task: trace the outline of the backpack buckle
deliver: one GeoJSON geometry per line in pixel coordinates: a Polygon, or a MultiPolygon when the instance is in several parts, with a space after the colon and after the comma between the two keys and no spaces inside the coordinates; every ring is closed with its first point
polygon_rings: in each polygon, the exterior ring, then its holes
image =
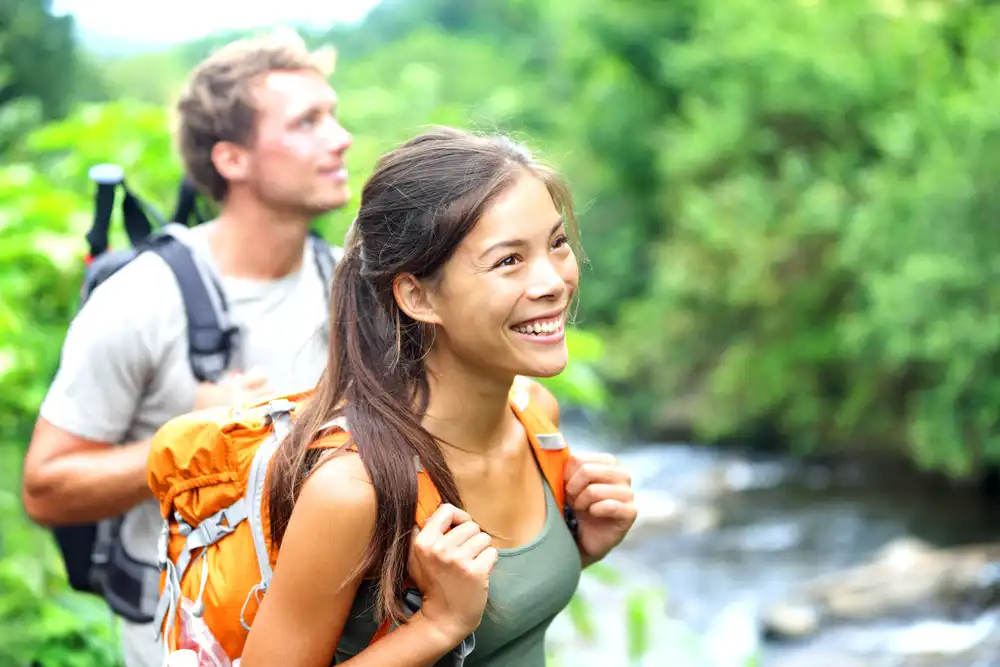
{"type": "Polygon", "coordinates": [[[280,399],[274,399],[268,402],[266,409],[268,415],[272,420],[282,414],[291,413],[297,405],[295,403],[286,399],[282,398],[280,399]]]}

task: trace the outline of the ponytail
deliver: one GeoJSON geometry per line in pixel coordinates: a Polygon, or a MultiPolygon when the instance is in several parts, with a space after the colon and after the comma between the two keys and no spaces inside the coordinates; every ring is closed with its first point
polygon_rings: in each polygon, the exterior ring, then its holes
{"type": "Polygon", "coordinates": [[[275,454],[268,497],[272,544],[279,547],[304,481],[320,460],[321,451],[307,449],[324,424],[339,416],[346,417],[348,428],[376,492],[377,506],[374,536],[359,570],[369,572],[378,566],[376,618],[380,623],[387,618],[398,623],[405,619],[400,595],[406,579],[410,541],[408,537],[413,528],[417,501],[416,459],[424,467],[445,502],[461,508],[461,499],[439,446],[420,422],[427,404],[428,384],[422,360],[427,344],[428,329],[408,317],[397,306],[390,285],[375,285],[367,271],[363,248],[356,234],[349,233],[348,247],[335,272],[331,300],[331,344],[327,367],[312,398],[275,454]]]}

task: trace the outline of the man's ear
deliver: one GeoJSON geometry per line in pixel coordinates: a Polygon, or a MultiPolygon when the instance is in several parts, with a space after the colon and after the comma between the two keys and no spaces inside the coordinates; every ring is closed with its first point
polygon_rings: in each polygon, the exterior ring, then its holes
{"type": "Polygon", "coordinates": [[[432,299],[428,289],[422,282],[411,274],[406,273],[396,276],[393,281],[393,292],[395,300],[402,311],[415,321],[428,324],[440,324],[440,320],[434,308],[432,299]]]}
{"type": "Polygon", "coordinates": [[[249,173],[249,155],[246,149],[232,142],[220,141],[213,146],[211,152],[211,159],[216,169],[225,180],[231,182],[245,181],[249,173]]]}

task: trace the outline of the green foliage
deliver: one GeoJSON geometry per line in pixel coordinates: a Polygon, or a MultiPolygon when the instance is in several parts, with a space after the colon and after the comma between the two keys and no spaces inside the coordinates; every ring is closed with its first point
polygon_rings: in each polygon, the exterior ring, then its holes
{"type": "Polygon", "coordinates": [[[13,165],[0,169],[0,260],[5,268],[0,274],[0,291],[5,295],[0,304],[0,373],[4,378],[5,391],[0,392],[0,443],[18,435],[25,435],[56,367],[61,340],[70,314],[69,305],[76,294],[78,253],[74,253],[67,232],[80,212],[80,201],[68,193],[54,190],[49,182],[37,172],[24,165],[13,165]]]}
{"type": "MultiPolygon", "coordinates": [[[[578,322],[567,334],[573,362],[563,375],[543,381],[564,401],[594,407],[650,435],[681,418],[702,438],[732,436],[760,424],[774,428],[801,449],[863,447],[962,477],[1000,461],[1000,382],[993,376],[1000,356],[1000,238],[990,230],[1000,205],[993,181],[1000,165],[1000,52],[995,45],[1000,9],[991,3],[706,0],[663,3],[635,0],[538,3],[386,0],[363,25],[307,35],[313,45],[331,42],[342,52],[334,83],[341,97],[341,118],[356,138],[348,158],[354,202],[319,223],[328,239],[340,240],[357,209],[357,195],[380,154],[431,123],[510,132],[567,174],[577,196],[587,257],[578,322]]],[[[92,201],[86,170],[97,161],[124,164],[131,186],[169,213],[180,171],[168,133],[169,103],[193,64],[234,35],[215,36],[162,52],[117,59],[70,58],[64,24],[45,17],[46,3],[33,1],[0,7],[0,94],[0,198],[0,375],[0,442],[23,442],[58,358],[59,344],[74,306],[92,201]],[[73,94],[78,102],[71,115],[28,133],[35,124],[59,115],[73,94]]],[[[57,619],[67,603],[52,593],[33,618],[57,619]]],[[[5,564],[37,547],[9,539],[4,516],[5,564]]],[[[634,631],[636,652],[649,637],[634,631]]],[[[25,596],[43,590],[25,583],[25,596]]]]}
{"type": "MultiPolygon", "coordinates": [[[[24,439],[57,365],[62,339],[76,304],[86,250],[84,235],[91,222],[93,194],[86,173],[91,164],[112,160],[123,164],[135,188],[166,211],[181,172],[171,157],[165,115],[157,109],[119,104],[83,108],[71,118],[42,127],[27,136],[0,171],[0,254],[5,269],[0,273],[0,290],[5,295],[0,305],[0,365],[5,381],[5,391],[0,392],[0,440],[24,439]]],[[[122,242],[121,229],[113,239],[122,242]]]]}
{"type": "Polygon", "coordinates": [[[700,4],[690,39],[669,47],[669,83],[681,93],[678,114],[663,119],[658,133],[663,147],[654,166],[662,188],[671,192],[660,208],[671,234],[655,246],[655,270],[646,292],[627,306],[613,344],[617,374],[662,407],[674,399],[695,397],[692,418],[703,435],[724,435],[756,422],[772,423],[802,448],[862,443],[903,450],[920,465],[964,476],[985,462],[1000,462],[999,384],[993,374],[1000,345],[996,288],[1000,246],[990,229],[1000,204],[992,181],[998,165],[997,52],[989,37],[1000,19],[997,7],[972,4],[951,11],[940,5],[902,3],[877,12],[869,2],[751,2],[747,0],[714,0],[700,4]]]}
{"type": "Polygon", "coordinates": [[[611,403],[598,369],[605,353],[602,338],[586,330],[577,328],[567,328],[567,346],[569,351],[570,363],[563,372],[552,378],[541,378],[541,383],[549,388],[559,399],[562,403],[574,405],[597,411],[607,410],[611,403]]]}
{"type": "MultiPolygon", "coordinates": [[[[68,590],[61,561],[52,540],[24,517],[17,487],[17,476],[5,476],[0,481],[0,621],[0,664],[4,667],[114,667],[121,663],[116,624],[105,604],[97,599],[68,590]]],[[[0,470],[19,470],[21,447],[0,442],[0,470]]]]}
{"type": "Polygon", "coordinates": [[[73,35],[73,20],[68,17],[57,17],[50,14],[51,0],[9,0],[0,4],[0,64],[10,69],[10,75],[0,88],[0,106],[19,99],[32,99],[38,101],[44,119],[55,119],[64,114],[71,104],[76,70],[76,52],[73,35]]]}

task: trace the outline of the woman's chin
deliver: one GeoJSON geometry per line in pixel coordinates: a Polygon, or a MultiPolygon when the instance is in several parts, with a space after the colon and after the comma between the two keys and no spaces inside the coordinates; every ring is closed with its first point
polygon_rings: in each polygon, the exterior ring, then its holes
{"type": "Polygon", "coordinates": [[[525,370],[518,373],[520,375],[539,378],[549,378],[554,377],[563,372],[568,364],[568,355],[564,349],[561,354],[554,354],[550,353],[546,355],[547,359],[539,359],[531,360],[526,366],[525,370]]]}

